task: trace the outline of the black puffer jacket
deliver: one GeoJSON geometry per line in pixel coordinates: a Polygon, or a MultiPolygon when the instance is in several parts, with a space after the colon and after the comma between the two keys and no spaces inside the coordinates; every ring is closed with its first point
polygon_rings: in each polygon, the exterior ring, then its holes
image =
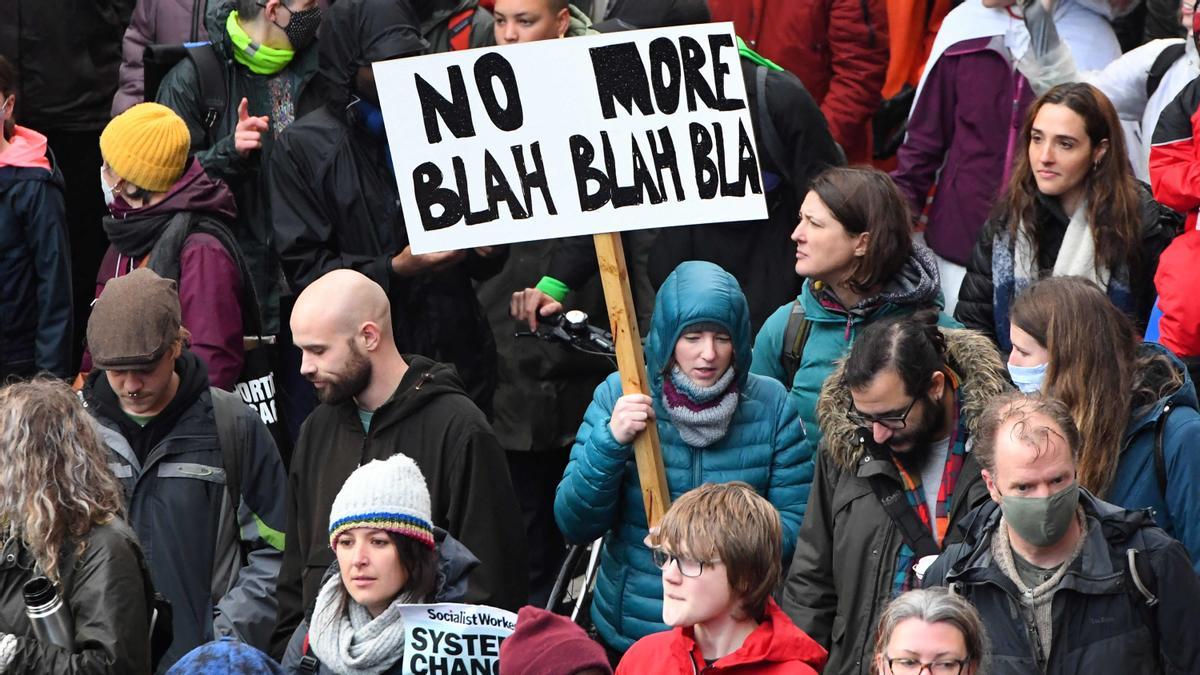
{"type": "Polygon", "coordinates": [[[979,611],[989,633],[992,675],[1119,673],[1124,675],[1200,673],[1200,643],[1195,638],[1200,619],[1200,583],[1181,544],[1156,527],[1145,511],[1128,511],[1101,501],[1082,489],[1080,499],[1088,524],[1085,545],[1054,594],[1052,610],[1052,646],[1047,663],[1040,667],[1027,627],[1021,618],[1017,586],[995,565],[991,543],[1000,522],[1001,511],[994,502],[988,501],[968,518],[964,542],[950,546],[926,573],[925,586],[947,586],[971,602],[979,611]],[[1128,573],[1127,550],[1137,549],[1139,578],[1160,601],[1150,609],[1128,573]]]}
{"type": "MultiPolygon", "coordinates": [[[[994,249],[998,239],[1008,229],[1009,223],[1004,217],[993,215],[985,225],[973,250],[959,294],[954,317],[966,326],[988,334],[1005,355],[1011,348],[1008,333],[1008,307],[997,310],[995,303],[995,289],[1012,283],[1012,246],[1006,252],[994,249]],[[994,262],[999,257],[1007,261],[1007,270],[995,269],[994,262]]],[[[1140,268],[1130,276],[1130,307],[1121,307],[1136,323],[1140,332],[1144,331],[1156,296],[1153,280],[1159,257],[1182,225],[1182,218],[1177,213],[1155,201],[1146,184],[1137,183],[1142,217],[1142,247],[1140,268]]],[[[1036,226],[1041,235],[1038,265],[1046,276],[1053,267],[1070,221],[1070,215],[1065,213],[1057,200],[1038,193],[1036,203],[1036,226]]],[[[1005,301],[1011,304],[1011,289],[1005,294],[1005,301]]]]}
{"type": "MultiPolygon", "coordinates": [[[[271,158],[269,180],[274,226],[274,241],[287,280],[297,294],[320,276],[335,269],[348,268],[361,272],[383,287],[390,299],[395,340],[401,351],[415,353],[456,366],[473,400],[488,414],[496,376],[496,354],[491,332],[474,293],[472,280],[491,277],[504,263],[503,254],[484,259],[471,251],[463,262],[441,271],[403,278],[391,271],[391,259],[409,245],[386,138],[368,133],[356,106],[346,109],[331,102],[350,99],[350,90],[330,98],[331,103],[298,120],[278,138],[271,158]]],[[[417,48],[422,44],[415,31],[415,17],[409,13],[409,26],[397,22],[404,17],[380,6],[388,3],[355,2],[344,6],[340,2],[327,14],[320,43],[320,70],[327,86],[352,87],[351,72],[362,62],[365,44],[375,43],[377,38],[360,38],[360,31],[377,31],[380,40],[406,31],[417,48]]]]}
{"type": "Polygon", "coordinates": [[[151,588],[144,558],[136,536],[124,521],[118,519],[106,525],[94,526],[84,537],[87,548],[78,556],[73,542],[63,547],[59,567],[61,576],[59,590],[74,620],[75,653],[36,641],[25,611],[23,585],[35,576],[33,557],[17,539],[11,539],[3,547],[0,563],[0,632],[18,635],[17,652],[11,664],[0,664],[0,672],[46,675],[144,675],[150,673],[149,626],[151,588]]]}

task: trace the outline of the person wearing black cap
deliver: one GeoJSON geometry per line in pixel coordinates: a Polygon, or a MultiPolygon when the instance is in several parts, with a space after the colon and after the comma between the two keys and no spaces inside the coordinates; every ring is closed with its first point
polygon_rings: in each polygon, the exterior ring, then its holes
{"type": "Polygon", "coordinates": [[[280,458],[265,424],[236,394],[210,387],[204,361],[185,348],[189,333],[180,323],[181,311],[176,283],[144,267],[108,282],[93,307],[86,334],[94,366],[82,390],[84,405],[98,423],[99,434],[110,450],[109,465],[122,487],[129,521],[143,545],[155,587],[172,603],[174,640],[159,665],[163,671],[195,646],[230,635],[255,647],[265,648],[275,622],[275,585],[282,558],[285,478],[280,458]]]}
{"type": "Polygon", "coordinates": [[[470,396],[488,414],[496,376],[496,351],[488,324],[475,297],[472,281],[493,275],[504,261],[501,249],[486,249],[415,255],[409,250],[390,154],[371,63],[419,53],[429,46],[419,33],[419,19],[409,4],[385,0],[341,0],[330,9],[320,43],[320,77],[326,104],[295,123],[280,136],[270,162],[269,179],[275,242],[287,281],[297,294],[319,277],[334,269],[347,268],[363,273],[385,289],[392,305],[394,335],[401,352],[418,354],[456,366],[470,396]]]}

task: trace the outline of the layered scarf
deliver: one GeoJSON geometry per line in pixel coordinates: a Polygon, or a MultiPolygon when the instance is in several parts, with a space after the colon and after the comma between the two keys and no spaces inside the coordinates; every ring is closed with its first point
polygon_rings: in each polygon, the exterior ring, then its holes
{"type": "MultiPolygon", "coordinates": [[[[1012,300],[1022,291],[1040,278],[1040,271],[1031,240],[1024,234],[1030,231],[1030,226],[1023,219],[1019,224],[1015,240],[1008,231],[1001,232],[995,241],[992,255],[994,288],[993,293],[993,309],[998,341],[1003,353],[1012,348],[1006,327],[1009,323],[1012,300]]],[[[1094,239],[1088,220],[1088,204],[1084,200],[1071,216],[1050,276],[1078,276],[1091,280],[1103,289],[1117,307],[1127,312],[1133,308],[1134,302],[1127,269],[1110,270],[1096,262],[1094,239]]]]}
{"type": "Polygon", "coordinates": [[[406,591],[401,593],[384,612],[373,618],[365,607],[351,599],[342,585],[340,575],[335,574],[322,586],[316,601],[309,631],[311,649],[322,664],[337,673],[359,673],[377,675],[390,669],[402,660],[406,634],[401,609],[403,605],[419,603],[421,599],[406,591]]]}
{"type": "Polygon", "coordinates": [[[714,384],[706,387],[698,385],[685,375],[678,365],[674,365],[663,383],[663,402],[671,421],[685,443],[694,447],[703,448],[712,445],[725,436],[738,403],[738,389],[735,381],[735,368],[731,365],[714,384]]]}
{"type": "MultiPolygon", "coordinates": [[[[957,378],[952,375],[947,379],[954,384],[952,390],[956,398],[954,417],[949,445],[936,503],[936,513],[930,513],[918,472],[910,473],[891,453],[891,460],[898,470],[908,504],[918,516],[922,524],[934,532],[939,547],[943,547],[949,524],[949,515],[953,505],[952,498],[962,466],[965,460],[967,434],[961,415],[961,399],[957,394],[957,378]]],[[[892,591],[894,596],[916,587],[916,574],[913,568],[915,552],[907,543],[902,543],[897,555],[892,591]]]]}

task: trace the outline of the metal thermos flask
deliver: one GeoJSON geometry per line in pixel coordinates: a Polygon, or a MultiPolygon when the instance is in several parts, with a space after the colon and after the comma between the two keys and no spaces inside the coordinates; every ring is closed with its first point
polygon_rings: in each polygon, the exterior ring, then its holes
{"type": "Polygon", "coordinates": [[[46,576],[38,576],[25,583],[23,590],[27,615],[31,623],[37,640],[44,643],[53,644],[71,651],[74,651],[74,629],[69,607],[63,602],[54,585],[46,576]]]}

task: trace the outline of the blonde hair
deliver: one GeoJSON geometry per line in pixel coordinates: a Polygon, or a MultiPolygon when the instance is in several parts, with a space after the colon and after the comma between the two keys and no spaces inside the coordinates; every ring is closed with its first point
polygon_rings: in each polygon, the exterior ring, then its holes
{"type": "Polygon", "coordinates": [[[744,611],[758,621],[764,619],[767,598],[779,581],[782,567],[782,524],[776,508],[745,482],[735,481],[727,483],[709,483],[687,492],[672,504],[655,531],[650,534],[650,543],[655,546],[664,544],[676,553],[686,552],[688,556],[700,560],[720,560],[725,566],[728,581],[735,594],[740,597],[744,611]]]}
{"type": "Polygon", "coordinates": [[[99,438],[91,420],[76,395],[66,384],[56,380],[43,379],[0,387],[0,481],[5,487],[0,493],[0,520],[9,535],[18,536],[36,560],[41,570],[51,581],[58,583],[60,555],[69,541],[75,541],[77,555],[85,548],[83,537],[96,525],[107,524],[124,511],[121,487],[107,465],[108,451],[99,438]]]}

